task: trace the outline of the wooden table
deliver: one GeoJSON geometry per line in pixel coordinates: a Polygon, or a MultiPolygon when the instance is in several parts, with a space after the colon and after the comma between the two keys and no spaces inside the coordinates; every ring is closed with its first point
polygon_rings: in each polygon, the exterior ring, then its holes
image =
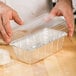
{"type": "Polygon", "coordinates": [[[64,43],[63,49],[55,54],[51,56],[50,56],[43,60],[35,64],[31,65],[26,64],[21,62],[17,60],[13,52],[13,51],[12,47],[8,46],[0,45],[0,49],[1,48],[8,50],[10,52],[13,62],[10,64],[4,66],[0,66],[0,76],[76,76],[76,37],[73,37],[71,41],[69,38],[66,38],[65,42],[64,43]]]}

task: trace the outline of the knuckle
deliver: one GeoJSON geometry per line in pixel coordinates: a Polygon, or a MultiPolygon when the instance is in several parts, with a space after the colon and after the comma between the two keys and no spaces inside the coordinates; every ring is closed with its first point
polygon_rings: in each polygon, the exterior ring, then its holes
{"type": "Polygon", "coordinates": [[[3,31],[4,30],[1,24],[0,25],[0,31],[3,31]]]}
{"type": "Polygon", "coordinates": [[[5,30],[3,29],[1,29],[1,33],[6,36],[5,30]]]}
{"type": "Polygon", "coordinates": [[[8,25],[8,21],[4,21],[3,24],[3,25],[7,27],[8,25]]]}
{"type": "Polygon", "coordinates": [[[0,17],[3,15],[0,11],[0,17]]]}

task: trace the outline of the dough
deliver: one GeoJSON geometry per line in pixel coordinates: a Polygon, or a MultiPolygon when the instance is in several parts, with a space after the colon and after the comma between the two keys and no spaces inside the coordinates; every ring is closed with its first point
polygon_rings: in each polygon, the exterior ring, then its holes
{"type": "Polygon", "coordinates": [[[8,51],[4,50],[5,49],[0,49],[0,65],[4,65],[10,63],[11,59],[8,51]]]}

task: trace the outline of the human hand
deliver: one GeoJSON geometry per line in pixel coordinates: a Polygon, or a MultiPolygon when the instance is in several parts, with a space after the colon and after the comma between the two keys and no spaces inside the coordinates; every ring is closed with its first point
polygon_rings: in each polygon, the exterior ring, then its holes
{"type": "Polygon", "coordinates": [[[20,25],[24,24],[23,23],[16,11],[11,8],[2,2],[0,2],[0,38],[2,38],[7,44],[11,41],[12,31],[10,24],[10,20],[13,20],[20,25]]]}
{"type": "Polygon", "coordinates": [[[71,38],[73,36],[74,28],[74,20],[73,11],[72,7],[71,0],[59,0],[55,6],[51,11],[49,17],[46,19],[49,20],[56,16],[60,16],[63,15],[66,21],[68,28],[68,34],[71,38]]]}

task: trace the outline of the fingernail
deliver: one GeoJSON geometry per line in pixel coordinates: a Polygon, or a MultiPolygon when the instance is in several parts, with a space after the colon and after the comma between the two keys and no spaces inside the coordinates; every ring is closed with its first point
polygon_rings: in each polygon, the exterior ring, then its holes
{"type": "Polygon", "coordinates": [[[48,21],[54,18],[55,16],[50,14],[49,16],[45,18],[45,21],[48,21]]]}
{"type": "Polygon", "coordinates": [[[20,24],[23,25],[24,23],[25,22],[21,21],[20,24]]]}
{"type": "Polygon", "coordinates": [[[8,38],[6,42],[8,45],[11,41],[11,38],[8,38]]]}
{"type": "Polygon", "coordinates": [[[74,35],[71,33],[69,33],[69,36],[72,37],[74,35]]]}
{"type": "Polygon", "coordinates": [[[69,36],[72,37],[72,34],[69,36]]]}

